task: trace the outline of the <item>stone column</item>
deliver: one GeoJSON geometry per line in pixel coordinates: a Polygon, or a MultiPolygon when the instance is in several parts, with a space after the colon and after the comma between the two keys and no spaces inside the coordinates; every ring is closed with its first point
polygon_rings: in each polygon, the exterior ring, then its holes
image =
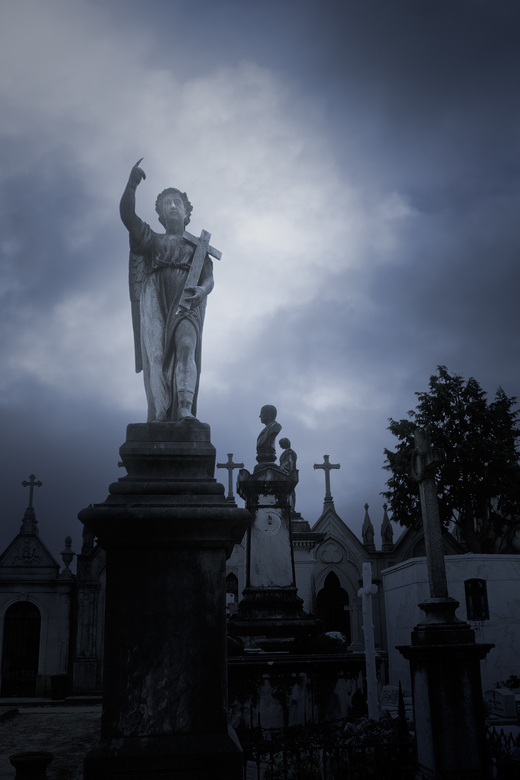
{"type": "Polygon", "coordinates": [[[126,777],[203,780],[242,780],[242,753],[233,731],[228,731],[225,595],[225,563],[235,544],[241,541],[250,515],[224,497],[224,488],[214,480],[215,455],[208,426],[191,418],[180,423],[130,424],[120,454],[128,474],[110,486],[107,500],[82,511],[79,519],[96,535],[107,556],[104,686],[101,740],[85,759],[84,780],[126,777]]]}
{"type": "Polygon", "coordinates": [[[374,720],[379,720],[379,704],[377,686],[377,675],[373,617],[372,602],[372,597],[376,595],[378,591],[378,586],[372,583],[372,567],[370,561],[363,563],[363,587],[357,592],[362,601],[363,626],[367,687],[367,701],[368,717],[374,720]]]}
{"type": "Polygon", "coordinates": [[[419,778],[482,780],[488,777],[485,724],[480,671],[480,662],[495,645],[475,643],[474,630],[454,615],[460,603],[449,597],[448,592],[434,472],[443,457],[442,450],[432,449],[429,437],[424,430],[416,429],[415,448],[412,458],[412,477],[419,483],[431,598],[418,605],[425,614],[424,622],[417,625],[412,632],[411,645],[397,648],[410,663],[417,749],[419,778]]]}

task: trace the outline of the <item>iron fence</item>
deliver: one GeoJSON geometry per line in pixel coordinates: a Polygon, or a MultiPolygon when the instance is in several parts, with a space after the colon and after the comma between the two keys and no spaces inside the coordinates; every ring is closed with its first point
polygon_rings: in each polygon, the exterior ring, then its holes
{"type": "MultiPolygon", "coordinates": [[[[238,734],[244,753],[246,780],[411,780],[416,776],[415,741],[405,717],[385,718],[377,722],[361,719],[352,724],[345,720],[332,723],[310,724],[282,729],[239,729],[238,734]]],[[[520,780],[520,735],[506,734],[503,729],[489,728],[488,733],[489,758],[488,777],[498,780],[520,780]]]]}
{"type": "Polygon", "coordinates": [[[311,724],[283,729],[266,729],[240,730],[238,734],[244,751],[246,780],[347,780],[412,780],[414,769],[414,743],[405,720],[387,718],[377,722],[364,719],[353,724],[346,721],[322,724],[311,724]]]}

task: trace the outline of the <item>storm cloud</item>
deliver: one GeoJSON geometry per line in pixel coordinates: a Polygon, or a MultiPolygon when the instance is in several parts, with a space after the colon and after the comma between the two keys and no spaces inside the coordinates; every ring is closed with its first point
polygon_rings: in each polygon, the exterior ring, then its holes
{"type": "Polygon", "coordinates": [[[337,512],[359,534],[366,501],[375,525],[382,519],[383,449],[393,445],[386,420],[405,416],[438,364],[479,381],[491,396],[500,384],[508,395],[520,394],[519,353],[520,67],[520,10],[515,2],[407,2],[282,0],[276,2],[125,0],[20,0],[2,3],[0,37],[0,232],[2,483],[2,549],[17,532],[28,498],[20,483],[33,472],[44,484],[34,495],[42,536],[56,555],[69,533],[78,552],[81,544],[80,508],[105,499],[109,483],[118,478],[118,451],[128,423],[146,419],[142,377],[135,374],[127,283],[128,236],[118,216],[118,203],[130,169],[141,156],[147,177],[136,193],[138,215],[156,227],[155,196],[168,185],[186,190],[194,207],[190,231],[210,230],[212,244],[223,252],[206,314],[199,417],[210,424],[219,462],[229,453],[252,469],[261,405],[272,402],[298,456],[297,508],[311,524],[320,516],[324,493],[323,474],[311,468],[326,453],[342,468],[330,476],[337,512]]]}

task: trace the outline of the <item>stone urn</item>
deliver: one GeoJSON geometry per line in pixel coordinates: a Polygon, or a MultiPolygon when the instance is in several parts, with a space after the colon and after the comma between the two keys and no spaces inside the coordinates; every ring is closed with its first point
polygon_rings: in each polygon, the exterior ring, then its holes
{"type": "Polygon", "coordinates": [[[15,780],[45,780],[47,777],[46,769],[54,757],[53,753],[42,751],[34,751],[15,754],[9,757],[10,763],[15,767],[16,771],[15,780]]]}

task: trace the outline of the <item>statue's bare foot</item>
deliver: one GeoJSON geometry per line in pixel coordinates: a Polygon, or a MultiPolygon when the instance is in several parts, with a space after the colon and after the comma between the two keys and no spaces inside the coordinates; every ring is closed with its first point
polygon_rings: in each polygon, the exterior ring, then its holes
{"type": "Polygon", "coordinates": [[[187,406],[186,407],[182,406],[181,406],[178,411],[178,417],[179,421],[181,421],[185,419],[189,419],[196,420],[195,416],[191,413],[191,409],[187,406]]]}

